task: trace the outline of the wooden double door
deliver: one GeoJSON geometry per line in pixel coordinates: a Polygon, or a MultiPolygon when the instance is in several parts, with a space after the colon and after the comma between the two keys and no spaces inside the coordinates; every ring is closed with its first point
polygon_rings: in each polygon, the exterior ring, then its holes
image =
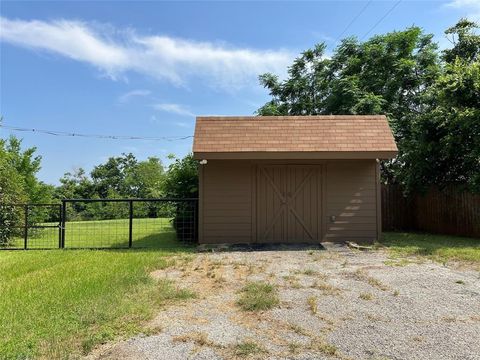
{"type": "Polygon", "coordinates": [[[257,169],[256,184],[256,241],[260,243],[317,243],[321,242],[322,222],[322,165],[259,165],[257,169]]]}

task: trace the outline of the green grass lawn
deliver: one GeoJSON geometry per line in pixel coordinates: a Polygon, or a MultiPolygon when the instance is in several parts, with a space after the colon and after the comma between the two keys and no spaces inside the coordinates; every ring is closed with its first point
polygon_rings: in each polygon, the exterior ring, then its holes
{"type": "MultiPolygon", "coordinates": [[[[102,248],[109,248],[128,247],[129,229],[129,219],[116,219],[114,220],[82,221],[69,221],[66,223],[65,236],[65,248],[89,248],[93,247],[102,248]]],[[[165,248],[178,245],[176,241],[176,234],[170,218],[137,218],[133,220],[133,247],[143,248],[160,247],[165,248]]],[[[58,248],[59,244],[59,228],[44,228],[42,229],[30,229],[27,244],[27,248],[58,248]]],[[[16,237],[9,247],[16,247],[23,248],[25,240],[21,237],[16,237]]],[[[46,223],[42,225],[58,225],[51,223],[46,223]]]]}
{"type": "MultiPolygon", "coordinates": [[[[134,238],[137,243],[153,247],[145,250],[66,250],[0,251],[0,359],[53,358],[64,358],[87,353],[96,345],[119,336],[127,336],[141,331],[144,324],[165,302],[192,297],[187,291],[179,290],[173,283],[153,281],[148,275],[150,271],[167,266],[172,254],[187,254],[192,250],[175,241],[175,235],[168,222],[147,223],[149,219],[141,219],[134,238]]],[[[125,243],[125,231],[117,226],[120,219],[94,224],[84,222],[68,225],[76,229],[77,243],[82,245],[99,239],[110,245],[125,243]],[[108,236],[114,236],[113,240],[108,241],[108,236]]]]}
{"type": "Polygon", "coordinates": [[[480,239],[476,238],[470,238],[441,235],[412,233],[395,233],[384,233],[384,239],[381,245],[386,246],[393,256],[415,256],[426,257],[433,260],[445,263],[451,261],[470,263],[476,266],[480,267],[480,239]]]}

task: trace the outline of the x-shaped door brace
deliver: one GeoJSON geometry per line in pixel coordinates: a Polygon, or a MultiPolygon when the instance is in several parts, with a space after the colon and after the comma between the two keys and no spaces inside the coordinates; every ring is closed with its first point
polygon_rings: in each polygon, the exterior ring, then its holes
{"type": "Polygon", "coordinates": [[[314,171],[310,170],[297,188],[292,196],[288,196],[288,199],[278,188],[272,179],[263,167],[261,169],[263,173],[266,178],[270,183],[276,194],[279,198],[282,205],[276,212],[273,219],[267,228],[264,233],[264,238],[266,237],[285,210],[285,208],[292,213],[297,220],[311,239],[315,240],[313,236],[299,215],[293,207],[291,207],[289,202],[294,200],[310,177],[311,177],[314,171]]]}

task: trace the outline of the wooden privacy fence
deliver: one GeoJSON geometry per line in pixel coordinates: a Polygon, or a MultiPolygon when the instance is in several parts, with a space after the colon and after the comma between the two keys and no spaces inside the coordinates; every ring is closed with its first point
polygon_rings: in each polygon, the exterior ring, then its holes
{"type": "Polygon", "coordinates": [[[422,231],[441,234],[475,237],[480,237],[480,195],[474,194],[459,190],[452,186],[441,190],[434,188],[423,195],[417,194],[408,197],[404,197],[400,188],[393,185],[382,185],[382,230],[387,231],[397,230],[404,231],[422,231]]]}

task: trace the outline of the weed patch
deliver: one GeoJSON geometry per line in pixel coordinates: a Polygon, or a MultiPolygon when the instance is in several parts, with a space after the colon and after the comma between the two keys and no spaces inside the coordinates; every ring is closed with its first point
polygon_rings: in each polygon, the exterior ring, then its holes
{"type": "Polygon", "coordinates": [[[244,288],[241,291],[241,295],[237,302],[237,303],[243,310],[248,311],[261,311],[271,309],[279,304],[279,300],[278,293],[275,287],[269,283],[261,282],[251,282],[246,284],[244,288]]]}
{"type": "Polygon", "coordinates": [[[324,295],[339,295],[342,291],[341,289],[323,281],[315,281],[312,285],[311,287],[314,288],[321,290],[324,295]]]}
{"type": "Polygon", "coordinates": [[[263,348],[256,343],[252,341],[247,341],[237,344],[235,347],[235,355],[239,356],[240,357],[246,357],[266,352],[263,348]]]}
{"type": "Polygon", "coordinates": [[[307,300],[308,305],[310,310],[313,315],[317,314],[318,309],[317,298],[314,296],[310,296],[307,300]]]}
{"type": "Polygon", "coordinates": [[[295,354],[299,353],[299,352],[301,348],[301,344],[294,342],[292,342],[288,344],[289,350],[290,353],[295,354]]]}
{"type": "Polygon", "coordinates": [[[206,345],[212,346],[213,344],[208,338],[207,334],[203,332],[193,332],[191,333],[175,336],[172,339],[173,342],[192,342],[196,344],[198,346],[208,346],[206,345]]]}
{"type": "Polygon", "coordinates": [[[383,291],[387,291],[389,288],[379,280],[369,275],[361,269],[357,269],[353,274],[354,278],[360,281],[363,281],[367,283],[373,287],[375,287],[383,291]]]}
{"type": "Polygon", "coordinates": [[[319,337],[313,338],[310,344],[310,349],[324,354],[332,356],[336,355],[338,351],[336,347],[334,345],[327,342],[323,339],[319,337]]]}
{"type": "Polygon", "coordinates": [[[364,300],[369,301],[374,299],[374,296],[370,293],[361,293],[359,296],[360,299],[364,300]]]}

